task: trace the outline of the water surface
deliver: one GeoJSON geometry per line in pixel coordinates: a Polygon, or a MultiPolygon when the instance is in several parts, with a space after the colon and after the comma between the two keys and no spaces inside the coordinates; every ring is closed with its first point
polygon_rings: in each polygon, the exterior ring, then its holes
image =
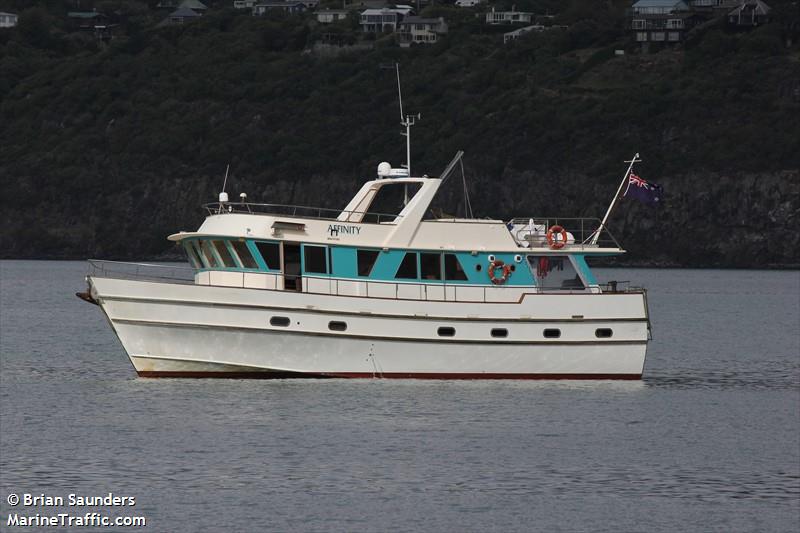
{"type": "Polygon", "coordinates": [[[800,529],[800,272],[619,269],[598,271],[601,279],[629,280],[648,287],[654,333],[642,382],[490,382],[363,380],[288,380],[270,381],[138,379],[99,309],[75,298],[74,292],[83,289],[84,263],[0,261],[0,479],[2,526],[12,508],[5,501],[7,493],[104,494],[109,491],[138,498],[134,514],[147,516],[150,531],[777,531],[800,529]]]}

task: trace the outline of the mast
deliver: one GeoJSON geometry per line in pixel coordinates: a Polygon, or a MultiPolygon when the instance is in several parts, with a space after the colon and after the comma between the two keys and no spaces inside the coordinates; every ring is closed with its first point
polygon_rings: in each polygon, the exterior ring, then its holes
{"type": "Polygon", "coordinates": [[[598,228],[591,239],[590,244],[592,245],[596,245],[602,230],[606,228],[606,224],[609,218],[620,198],[620,194],[623,188],[627,183],[634,164],[642,161],[639,158],[639,153],[636,153],[631,160],[626,161],[629,165],[611,203],[608,208],[598,228]]]}

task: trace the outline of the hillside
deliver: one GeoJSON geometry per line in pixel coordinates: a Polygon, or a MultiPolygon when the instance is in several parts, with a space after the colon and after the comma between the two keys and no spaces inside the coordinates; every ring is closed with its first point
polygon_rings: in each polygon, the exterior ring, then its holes
{"type": "MultiPolygon", "coordinates": [[[[140,9],[128,18],[122,34],[106,44],[67,29],[60,20],[68,2],[46,2],[21,14],[18,28],[0,30],[0,181],[4,192],[0,257],[146,259],[171,254],[166,234],[192,229],[202,220],[201,203],[214,201],[229,163],[232,197],[245,190],[251,201],[341,207],[383,159],[398,164],[404,159],[393,72],[380,66],[400,62],[406,110],[423,115],[414,131],[414,169],[437,175],[458,149],[466,150],[465,165],[476,215],[500,217],[536,215],[601,216],[632,153],[641,152],[640,176],[664,185],[667,205],[655,210],[625,202],[610,226],[629,251],[628,263],[661,265],[766,267],[800,265],[800,55],[797,4],[774,2],[775,21],[748,32],[733,32],[717,21],[695,29],[685,44],[641,54],[624,27],[624,2],[564,2],[556,21],[570,28],[530,34],[507,45],[470,10],[431,5],[423,14],[446,17],[451,31],[435,45],[398,49],[392,36],[377,36],[373,47],[331,55],[311,51],[322,31],[311,15],[254,17],[234,9],[212,9],[201,19],[181,27],[154,27],[157,19],[142,2],[121,2],[140,9]]],[[[450,180],[439,204],[446,212],[463,212],[456,180],[450,180]]],[[[533,7],[554,9],[560,2],[530,2],[533,7]]],[[[0,11],[13,9],[18,2],[0,2],[0,11]]],[[[342,25],[341,32],[354,36],[353,28],[342,25]]]]}

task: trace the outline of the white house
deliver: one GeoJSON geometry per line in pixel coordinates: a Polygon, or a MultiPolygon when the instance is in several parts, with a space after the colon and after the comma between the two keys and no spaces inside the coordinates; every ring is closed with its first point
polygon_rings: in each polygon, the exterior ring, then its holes
{"type": "Polygon", "coordinates": [[[523,35],[527,33],[535,31],[538,32],[546,31],[546,27],[542,25],[531,25],[509,32],[503,34],[503,40],[504,44],[517,39],[523,35]]]}
{"type": "Polygon", "coordinates": [[[512,8],[512,11],[496,11],[492,7],[492,11],[486,13],[486,23],[491,25],[510,24],[529,24],[533,22],[534,14],[530,12],[519,12],[512,8]]]}
{"type": "Polygon", "coordinates": [[[318,22],[322,24],[328,24],[343,20],[348,17],[349,11],[342,9],[326,9],[328,8],[314,12],[316,16],[318,22]]]}
{"type": "Polygon", "coordinates": [[[360,24],[364,32],[378,33],[388,31],[394,32],[402,19],[414,11],[408,6],[398,6],[394,8],[368,9],[361,13],[360,18],[360,24]]]}
{"type": "Polygon", "coordinates": [[[8,28],[13,27],[17,25],[18,17],[16,14],[4,12],[0,12],[0,28],[8,28]]]}
{"type": "Polygon", "coordinates": [[[447,33],[448,27],[443,17],[435,18],[425,18],[413,16],[408,16],[398,24],[398,39],[401,47],[407,47],[414,43],[421,43],[432,44],[438,41],[439,35],[447,33]]]}
{"type": "Polygon", "coordinates": [[[300,1],[268,1],[266,2],[262,1],[252,7],[252,12],[253,16],[264,16],[268,10],[275,9],[282,10],[290,14],[301,13],[305,11],[306,7],[304,3],[300,1]]]}
{"type": "Polygon", "coordinates": [[[474,7],[479,5],[485,2],[485,0],[456,0],[455,5],[458,7],[474,7]]]}

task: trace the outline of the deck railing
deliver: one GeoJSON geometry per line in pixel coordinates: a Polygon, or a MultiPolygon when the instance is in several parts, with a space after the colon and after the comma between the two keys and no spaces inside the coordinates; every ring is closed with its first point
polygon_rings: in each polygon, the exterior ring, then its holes
{"type": "Polygon", "coordinates": [[[288,204],[272,204],[241,202],[216,202],[202,205],[204,209],[211,215],[225,214],[229,213],[280,216],[286,216],[299,218],[335,221],[339,220],[339,216],[344,213],[348,216],[340,222],[356,222],[348,219],[353,217],[358,218],[358,222],[382,224],[395,221],[401,215],[366,211],[350,211],[346,210],[288,204]]]}
{"type": "MultiPolygon", "coordinates": [[[[371,297],[401,300],[436,301],[458,301],[484,303],[517,301],[524,293],[559,294],[587,294],[598,290],[548,287],[463,285],[444,282],[436,284],[414,283],[398,283],[389,281],[357,280],[346,278],[325,278],[310,276],[295,276],[261,272],[203,271],[200,275],[191,267],[182,265],[133,263],[90,259],[88,275],[96,277],[192,285],[213,286],[270,290],[280,290],[281,280],[300,282],[301,291],[312,294],[371,297]],[[269,287],[255,283],[253,276],[265,276],[270,278],[269,287]],[[213,274],[223,275],[216,280],[213,274]]],[[[628,286],[628,281],[612,282],[599,285],[603,293],[620,293],[643,292],[641,288],[628,286]]]]}
{"type": "Polygon", "coordinates": [[[596,218],[532,217],[515,217],[508,224],[511,229],[513,236],[517,242],[527,242],[529,247],[548,247],[546,234],[549,228],[560,226],[574,237],[574,242],[568,242],[565,250],[593,248],[621,248],[620,244],[607,227],[603,228],[596,243],[592,245],[591,241],[601,226],[601,221],[596,218]]]}

